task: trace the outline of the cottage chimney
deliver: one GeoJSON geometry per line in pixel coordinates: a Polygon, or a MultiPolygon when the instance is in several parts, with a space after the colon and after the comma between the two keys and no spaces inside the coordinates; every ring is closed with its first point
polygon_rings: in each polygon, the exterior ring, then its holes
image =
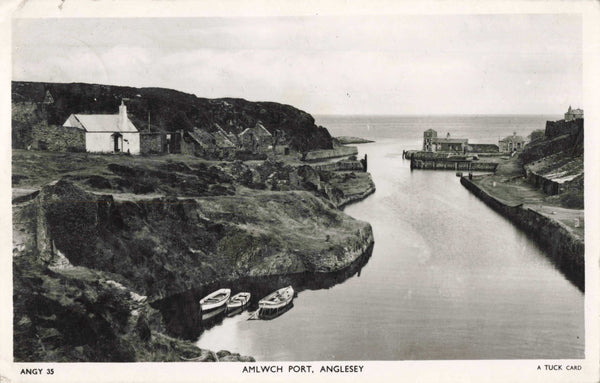
{"type": "Polygon", "coordinates": [[[122,100],[121,104],[119,107],[119,127],[122,131],[126,130],[128,117],[127,116],[127,110],[123,100],[122,100]]]}

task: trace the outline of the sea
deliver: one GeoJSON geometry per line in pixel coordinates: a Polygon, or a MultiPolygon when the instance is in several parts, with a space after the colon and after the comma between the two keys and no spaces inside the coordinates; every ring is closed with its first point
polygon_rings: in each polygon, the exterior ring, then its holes
{"type": "Polygon", "coordinates": [[[199,347],[216,350],[223,349],[254,357],[260,361],[448,360],[515,359],[584,359],[585,343],[584,294],[555,267],[541,248],[524,233],[465,189],[453,171],[411,171],[408,160],[401,159],[403,150],[421,149],[423,131],[432,128],[441,136],[468,138],[471,143],[497,143],[499,139],[515,133],[526,138],[533,130],[544,129],[547,120],[558,120],[562,116],[474,115],[463,116],[315,116],[316,123],[327,128],[333,136],[359,136],[376,142],[358,145],[359,157],[368,156],[368,167],[378,190],[371,196],[344,209],[345,214],[372,224],[375,242],[372,252],[349,273],[342,276],[327,276],[321,281],[298,281],[294,287],[298,292],[291,309],[272,320],[249,320],[250,311],[224,318],[215,325],[204,330],[197,341],[199,347]]]}

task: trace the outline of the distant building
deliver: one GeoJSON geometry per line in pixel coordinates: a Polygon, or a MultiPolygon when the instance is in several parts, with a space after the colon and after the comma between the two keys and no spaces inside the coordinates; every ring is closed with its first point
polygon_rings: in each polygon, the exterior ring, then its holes
{"type": "Polygon", "coordinates": [[[464,138],[451,138],[449,133],[447,133],[446,138],[438,138],[436,130],[429,129],[424,132],[423,151],[440,152],[448,152],[463,153],[467,144],[468,144],[468,139],[464,138]]]}
{"type": "Polygon", "coordinates": [[[192,131],[181,132],[181,154],[197,155],[205,157],[214,154],[217,147],[215,138],[209,133],[194,127],[192,131]]]}
{"type": "Polygon", "coordinates": [[[438,138],[437,137],[437,133],[434,129],[429,129],[424,132],[423,143],[423,151],[433,151],[432,139],[438,138]]]}
{"type": "Polygon", "coordinates": [[[581,109],[572,109],[570,105],[568,109],[568,110],[564,115],[565,122],[566,121],[571,121],[577,119],[583,119],[584,117],[583,110],[581,109]]]}
{"type": "Polygon", "coordinates": [[[216,145],[220,148],[226,150],[231,150],[235,148],[235,144],[231,141],[230,137],[227,132],[222,129],[218,124],[214,124],[217,129],[213,134],[214,137],[216,141],[216,145]]]}
{"type": "Polygon", "coordinates": [[[263,152],[267,150],[271,147],[272,141],[272,136],[270,132],[259,122],[252,128],[248,128],[238,135],[238,141],[242,148],[249,151],[254,152],[263,152]]]}
{"type": "Polygon", "coordinates": [[[54,99],[51,94],[49,90],[46,90],[45,96],[44,99],[42,103],[46,105],[50,105],[54,103],[54,99]]]}
{"type": "Polygon", "coordinates": [[[517,136],[515,131],[512,136],[508,136],[500,140],[499,139],[499,144],[500,152],[509,153],[520,150],[524,147],[525,141],[522,136],[517,136]]]}
{"type": "Polygon", "coordinates": [[[64,128],[76,129],[85,133],[85,150],[89,152],[124,152],[134,154],[140,154],[140,136],[139,132],[132,122],[128,119],[126,107],[122,102],[119,108],[119,113],[114,115],[100,114],[71,114],[62,126],[64,128]]]}

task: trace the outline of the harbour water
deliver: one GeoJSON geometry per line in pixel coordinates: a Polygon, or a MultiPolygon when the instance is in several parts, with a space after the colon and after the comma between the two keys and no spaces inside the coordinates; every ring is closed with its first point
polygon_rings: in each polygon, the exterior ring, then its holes
{"type": "Polygon", "coordinates": [[[533,241],[503,217],[497,214],[462,187],[452,171],[410,171],[409,161],[402,159],[402,150],[419,149],[423,130],[432,128],[444,135],[448,131],[455,137],[468,137],[471,142],[492,143],[514,131],[525,136],[535,129],[543,129],[546,119],[556,120],[559,116],[391,117],[324,117],[317,117],[317,123],[328,128],[332,135],[348,135],[375,139],[375,143],[359,145],[359,155],[368,154],[369,168],[377,188],[377,192],[364,200],[346,207],[345,212],[355,218],[372,223],[375,240],[372,255],[358,273],[326,288],[301,290],[294,300],[294,307],[280,317],[267,321],[247,321],[248,312],[224,320],[201,334],[197,343],[199,347],[217,350],[223,349],[252,356],[261,361],[487,359],[567,359],[584,357],[584,295],[557,270],[533,241]]]}

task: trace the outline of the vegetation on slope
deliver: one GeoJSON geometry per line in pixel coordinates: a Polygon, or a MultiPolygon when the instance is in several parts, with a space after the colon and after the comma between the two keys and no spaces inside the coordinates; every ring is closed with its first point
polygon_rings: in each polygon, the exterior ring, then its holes
{"type": "Polygon", "coordinates": [[[294,107],[273,102],[252,102],[237,98],[208,99],[170,89],[158,88],[139,88],[105,85],[77,83],[45,83],[12,81],[13,120],[13,148],[24,148],[31,143],[31,127],[37,124],[62,125],[71,113],[92,114],[117,114],[120,102],[125,99],[129,117],[140,131],[152,131],[171,132],[181,130],[191,130],[195,127],[210,132],[216,130],[215,123],[219,124],[225,131],[239,134],[245,129],[254,126],[259,120],[272,134],[276,130],[282,131],[289,140],[292,148],[302,151],[332,148],[332,139],[327,129],[316,125],[313,116],[294,107]],[[42,104],[47,90],[53,98],[53,103],[42,104]],[[30,103],[37,103],[33,107],[30,103]]]}

